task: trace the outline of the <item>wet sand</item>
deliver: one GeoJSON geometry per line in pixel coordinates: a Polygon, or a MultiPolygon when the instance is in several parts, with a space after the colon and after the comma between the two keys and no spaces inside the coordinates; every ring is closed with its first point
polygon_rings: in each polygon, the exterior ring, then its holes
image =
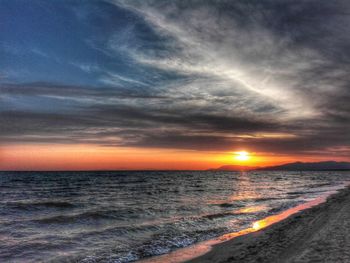
{"type": "Polygon", "coordinates": [[[239,262],[244,263],[267,262],[271,263],[304,262],[327,262],[331,263],[344,262],[350,262],[350,189],[346,188],[328,198],[327,201],[311,208],[299,212],[275,224],[268,226],[263,223],[265,222],[257,223],[254,227],[261,229],[232,239],[225,242],[214,245],[211,251],[197,258],[187,261],[189,263],[221,263],[239,262]]]}

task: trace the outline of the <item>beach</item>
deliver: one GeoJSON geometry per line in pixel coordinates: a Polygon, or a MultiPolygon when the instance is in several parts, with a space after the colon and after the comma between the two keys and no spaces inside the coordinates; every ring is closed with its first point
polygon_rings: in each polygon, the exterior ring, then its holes
{"type": "Polygon", "coordinates": [[[341,262],[350,262],[350,189],[346,188],[328,198],[327,201],[311,208],[304,210],[289,217],[288,218],[261,230],[237,237],[225,242],[214,245],[211,251],[201,256],[186,262],[191,263],[201,263],[258,262],[274,262],[278,263],[295,262],[328,262],[332,263],[341,262]]]}

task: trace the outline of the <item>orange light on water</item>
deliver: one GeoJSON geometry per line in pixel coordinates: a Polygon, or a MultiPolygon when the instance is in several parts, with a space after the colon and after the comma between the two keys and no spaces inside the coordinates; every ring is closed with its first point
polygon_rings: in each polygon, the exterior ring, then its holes
{"type": "Polygon", "coordinates": [[[266,222],[262,220],[260,221],[258,221],[254,222],[252,228],[256,231],[261,229],[265,227],[263,226],[266,226],[266,222]]]}
{"type": "Polygon", "coordinates": [[[264,211],[262,210],[266,209],[266,206],[262,205],[258,206],[252,206],[243,208],[238,210],[237,213],[255,213],[260,211],[264,211]]]}

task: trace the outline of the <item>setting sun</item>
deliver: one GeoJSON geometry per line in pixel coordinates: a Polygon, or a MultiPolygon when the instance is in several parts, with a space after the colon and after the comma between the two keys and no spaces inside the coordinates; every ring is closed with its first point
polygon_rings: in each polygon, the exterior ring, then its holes
{"type": "Polygon", "coordinates": [[[244,151],[238,151],[240,152],[235,152],[234,158],[237,160],[242,161],[246,161],[250,159],[250,156],[248,152],[244,151]]]}

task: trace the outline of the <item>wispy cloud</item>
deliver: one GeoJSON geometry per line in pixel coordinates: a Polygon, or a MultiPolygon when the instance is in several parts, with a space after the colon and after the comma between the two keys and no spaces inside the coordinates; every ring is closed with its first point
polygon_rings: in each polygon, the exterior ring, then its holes
{"type": "MultiPolygon", "coordinates": [[[[200,78],[212,79],[210,85],[215,85],[215,80],[220,84],[215,87],[215,92],[220,92],[221,86],[225,86],[225,92],[229,89],[233,92],[240,93],[240,99],[248,97],[267,101],[273,106],[286,111],[282,118],[307,118],[317,116],[319,112],[311,99],[306,97],[298,85],[299,75],[306,71],[325,63],[323,57],[316,51],[306,47],[295,47],[288,36],[278,36],[274,32],[263,26],[263,13],[258,9],[252,9],[247,5],[241,5],[241,9],[254,18],[246,25],[240,27],[241,20],[228,12],[220,12],[216,6],[208,5],[199,6],[190,2],[185,8],[179,4],[163,4],[157,1],[143,1],[139,2],[115,1],[116,4],[140,14],[160,34],[173,40],[168,53],[164,56],[157,54],[154,57],[131,49],[133,58],[140,63],[161,69],[200,78]]],[[[206,85],[202,85],[201,92],[212,96],[212,91],[206,85]]],[[[257,103],[247,101],[246,109],[257,103]]],[[[195,90],[196,86],[191,89],[187,84],[187,91],[195,90]]]]}
{"type": "Polygon", "coordinates": [[[140,86],[148,86],[147,84],[134,78],[132,78],[121,75],[114,72],[105,72],[103,77],[101,77],[101,82],[105,83],[105,84],[121,86],[119,85],[126,85],[130,84],[140,86]]]}

